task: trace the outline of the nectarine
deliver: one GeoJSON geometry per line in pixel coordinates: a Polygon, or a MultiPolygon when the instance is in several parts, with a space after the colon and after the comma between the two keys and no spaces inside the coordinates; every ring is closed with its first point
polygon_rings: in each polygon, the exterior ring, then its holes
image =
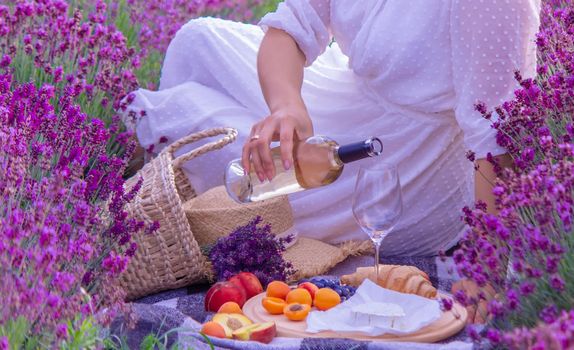
{"type": "Polygon", "coordinates": [[[254,296],[263,292],[263,288],[259,280],[253,273],[247,272],[241,272],[231,277],[228,281],[244,289],[246,293],[246,298],[247,300],[254,296]]]}
{"type": "Polygon", "coordinates": [[[248,325],[234,331],[233,336],[234,339],[245,340],[257,341],[263,343],[267,343],[271,342],[276,335],[276,326],[274,322],[267,322],[263,323],[259,323],[248,325]]]}
{"type": "Polygon", "coordinates": [[[212,321],[213,321],[221,325],[224,329],[227,337],[231,339],[233,331],[245,326],[253,324],[251,320],[245,316],[240,314],[217,313],[213,317],[212,321]]]}
{"type": "Polygon", "coordinates": [[[205,307],[206,311],[210,311],[217,312],[221,306],[225,303],[229,301],[233,301],[237,303],[241,308],[246,300],[245,292],[243,288],[238,287],[234,284],[229,282],[218,282],[213,285],[208,291],[205,298],[205,307]]]}
{"type": "Polygon", "coordinates": [[[310,294],[313,300],[317,290],[319,289],[316,285],[310,282],[305,282],[301,283],[296,287],[306,289],[310,294]]]}

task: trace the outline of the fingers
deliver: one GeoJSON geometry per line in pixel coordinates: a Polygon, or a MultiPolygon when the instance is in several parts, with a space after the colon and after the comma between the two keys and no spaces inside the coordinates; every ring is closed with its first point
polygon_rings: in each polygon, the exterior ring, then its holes
{"type": "Polygon", "coordinates": [[[258,179],[262,182],[266,179],[271,180],[275,175],[275,168],[273,162],[269,145],[274,132],[274,123],[270,123],[267,119],[265,121],[255,124],[252,129],[250,138],[243,147],[242,158],[242,164],[246,172],[253,170],[257,175],[258,179]]]}
{"type": "Polygon", "coordinates": [[[483,324],[486,322],[487,314],[487,306],[488,304],[486,300],[481,300],[477,303],[473,303],[467,306],[466,309],[468,313],[467,324],[473,324],[471,323],[479,324],[483,324]]]}
{"type": "Polygon", "coordinates": [[[483,324],[486,322],[487,314],[487,306],[488,304],[486,300],[482,299],[481,299],[478,304],[474,318],[474,323],[483,324]]]}
{"type": "Polygon", "coordinates": [[[462,280],[454,283],[451,289],[453,294],[460,290],[464,291],[466,296],[471,302],[466,307],[468,314],[467,323],[485,323],[488,316],[488,301],[494,297],[495,293],[494,288],[490,285],[480,288],[475,282],[468,280],[462,280]]]}
{"type": "Polygon", "coordinates": [[[241,161],[243,169],[245,174],[249,174],[251,170],[250,161],[251,148],[250,147],[249,141],[246,141],[242,149],[242,159],[241,161]]]}
{"type": "Polygon", "coordinates": [[[293,144],[294,128],[290,126],[288,127],[282,127],[280,134],[280,143],[281,157],[283,162],[283,166],[285,170],[289,169],[293,163],[293,144]]]}
{"type": "Polygon", "coordinates": [[[256,123],[258,124],[253,125],[249,138],[246,140],[242,150],[242,165],[246,174],[248,174],[253,170],[261,182],[265,181],[264,180],[264,173],[259,156],[258,157],[257,151],[254,147],[255,145],[254,143],[259,136],[259,131],[261,128],[260,123],[256,123]]]}
{"type": "Polygon", "coordinates": [[[253,165],[255,171],[260,182],[263,182],[265,179],[265,174],[259,154],[256,149],[252,148],[251,157],[251,161],[253,165]]]}
{"type": "Polygon", "coordinates": [[[254,142],[256,143],[257,149],[266,178],[271,181],[275,175],[275,167],[272,156],[270,147],[269,145],[272,139],[273,135],[275,131],[275,127],[274,123],[267,123],[262,129],[260,133],[260,138],[254,142]]]}
{"type": "Polygon", "coordinates": [[[255,171],[260,181],[267,179],[271,181],[276,176],[276,170],[270,146],[271,141],[280,141],[280,145],[281,157],[284,169],[290,169],[293,165],[293,156],[294,138],[305,139],[309,136],[312,136],[312,124],[304,111],[282,111],[272,114],[253,126],[250,139],[246,141],[242,153],[242,165],[246,172],[255,171]]]}
{"type": "Polygon", "coordinates": [[[468,305],[466,308],[468,315],[466,323],[468,324],[472,324],[475,323],[475,319],[477,308],[475,304],[470,304],[472,305],[468,305]]]}
{"type": "Polygon", "coordinates": [[[245,142],[242,149],[242,159],[241,161],[245,174],[249,174],[251,170],[251,143],[250,143],[253,136],[258,134],[257,133],[259,128],[259,123],[252,125],[251,131],[249,137],[245,142]]]}

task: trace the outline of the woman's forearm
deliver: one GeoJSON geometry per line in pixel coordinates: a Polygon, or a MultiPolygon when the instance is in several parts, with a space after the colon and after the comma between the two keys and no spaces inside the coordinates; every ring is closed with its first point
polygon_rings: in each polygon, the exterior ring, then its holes
{"type": "Polygon", "coordinates": [[[251,168],[251,162],[260,181],[272,180],[276,171],[269,144],[274,141],[280,141],[281,156],[284,169],[289,169],[293,162],[293,145],[295,140],[301,140],[305,139],[313,134],[313,127],[301,95],[305,62],[305,56],[291,36],[284,31],[270,27],[266,33],[260,45],[257,60],[257,67],[260,85],[270,113],[252,126],[250,136],[243,145],[242,162],[245,171],[249,172],[251,168]]]}
{"type": "MultiPolygon", "coordinates": [[[[493,214],[497,214],[498,212],[496,208],[495,199],[493,192],[493,186],[496,180],[496,176],[493,165],[485,159],[480,159],[476,161],[479,169],[475,171],[475,199],[485,202],[487,206],[487,212],[493,214]]],[[[499,163],[501,167],[507,167],[511,166],[511,158],[508,154],[505,154],[494,157],[499,163]]]]}
{"type": "Polygon", "coordinates": [[[257,61],[258,74],[261,87],[263,94],[271,113],[275,112],[282,109],[301,108],[304,106],[301,95],[305,57],[292,37],[284,31],[273,28],[269,28],[264,37],[259,49],[257,61]]]}

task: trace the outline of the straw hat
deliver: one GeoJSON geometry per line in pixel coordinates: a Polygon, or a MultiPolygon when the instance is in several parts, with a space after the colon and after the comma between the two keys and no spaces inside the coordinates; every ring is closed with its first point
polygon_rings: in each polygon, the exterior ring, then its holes
{"type": "Polygon", "coordinates": [[[244,204],[239,204],[231,199],[222,185],[211,189],[204,193],[184,203],[184,210],[188,219],[195,238],[200,246],[208,246],[214,244],[218,238],[229,234],[239,226],[247,225],[256,215],[262,218],[261,222],[271,224],[271,233],[278,237],[285,237],[290,234],[295,238],[289,245],[283,255],[285,260],[291,262],[296,270],[290,279],[294,280],[323,274],[350,255],[357,254],[371,247],[370,242],[362,241],[344,243],[340,246],[336,246],[313,239],[299,236],[294,226],[293,214],[287,196],[276,197],[268,200],[244,204]]]}

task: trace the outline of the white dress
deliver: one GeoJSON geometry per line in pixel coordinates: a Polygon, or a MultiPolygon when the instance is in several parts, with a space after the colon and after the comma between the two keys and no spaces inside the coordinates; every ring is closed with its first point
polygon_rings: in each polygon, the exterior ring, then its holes
{"type": "MultiPolygon", "coordinates": [[[[131,122],[143,147],[155,144],[155,151],[161,150],[160,137],[165,136],[171,142],[191,132],[217,126],[230,126],[239,129],[239,141],[223,149],[194,160],[187,165],[187,171],[199,193],[221,183],[226,162],[241,156],[241,148],[254,123],[267,115],[268,111],[259,86],[255,58],[266,27],[280,28],[292,35],[307,58],[302,94],[314,124],[315,133],[329,136],[341,143],[359,141],[371,136],[378,136],[384,141],[384,153],[379,160],[398,164],[404,204],[403,216],[393,232],[383,240],[381,253],[388,255],[430,255],[454,245],[464,228],[461,218],[461,208],[473,202],[473,164],[466,159],[465,152],[472,149],[480,159],[490,152],[495,155],[505,152],[496,145],[494,131],[472,106],[479,99],[492,107],[511,98],[517,85],[513,78],[514,69],[520,69],[524,77],[534,76],[536,63],[534,39],[539,23],[539,0],[285,0],[275,13],[267,14],[257,26],[210,18],[193,19],[181,28],[169,46],[163,66],[159,91],[137,90],[131,109],[146,111],[146,115],[136,120],[124,115],[126,121],[131,122]]],[[[352,217],[351,200],[359,162],[346,165],[343,175],[332,185],[291,195],[298,234],[336,243],[351,239],[368,239],[352,217]]]]}

